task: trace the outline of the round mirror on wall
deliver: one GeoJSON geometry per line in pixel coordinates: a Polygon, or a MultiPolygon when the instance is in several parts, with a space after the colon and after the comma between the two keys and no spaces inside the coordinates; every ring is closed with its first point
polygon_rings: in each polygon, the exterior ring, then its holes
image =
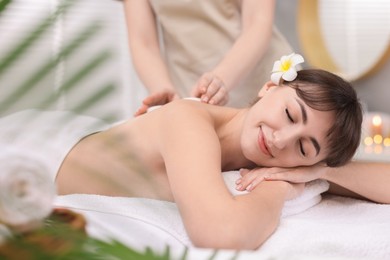
{"type": "Polygon", "coordinates": [[[305,56],[308,62],[313,66],[331,71],[349,80],[353,81],[371,75],[381,67],[390,55],[390,0],[299,0],[298,11],[298,31],[300,43],[305,56]]]}

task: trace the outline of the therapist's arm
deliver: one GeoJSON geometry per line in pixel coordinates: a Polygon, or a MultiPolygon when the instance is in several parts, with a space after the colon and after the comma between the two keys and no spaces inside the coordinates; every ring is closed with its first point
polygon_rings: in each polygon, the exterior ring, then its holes
{"type": "Polygon", "coordinates": [[[165,63],[162,57],[159,43],[159,39],[156,22],[156,18],[148,0],[125,0],[124,3],[128,34],[128,39],[133,63],[136,71],[140,79],[149,92],[149,94],[172,92],[175,93],[174,85],[171,80],[165,63]]]}

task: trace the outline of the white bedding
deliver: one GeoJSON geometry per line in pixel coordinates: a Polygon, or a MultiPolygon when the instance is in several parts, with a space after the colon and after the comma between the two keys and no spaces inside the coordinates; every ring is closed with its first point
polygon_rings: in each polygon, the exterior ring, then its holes
{"type": "MultiPolygon", "coordinates": [[[[290,209],[285,206],[284,215],[277,230],[260,248],[254,251],[240,251],[236,259],[262,259],[266,258],[281,259],[338,259],[390,259],[390,205],[381,205],[353,199],[327,195],[322,200],[318,198],[319,193],[323,192],[323,186],[316,184],[317,190],[313,189],[297,201],[290,203],[290,209]],[[290,210],[296,208],[295,212],[290,210]]],[[[104,239],[114,238],[136,249],[143,250],[147,247],[163,252],[169,244],[171,253],[178,258],[183,254],[185,247],[191,248],[187,253],[187,259],[207,259],[214,254],[214,250],[201,249],[193,247],[187,236],[176,205],[170,202],[135,198],[124,198],[77,194],[58,197],[55,204],[59,207],[66,207],[81,213],[88,219],[88,232],[92,236],[104,239]]],[[[229,259],[236,256],[236,252],[228,250],[219,250],[215,259],[229,259]]],[[[225,181],[233,181],[225,176],[225,181]]]]}

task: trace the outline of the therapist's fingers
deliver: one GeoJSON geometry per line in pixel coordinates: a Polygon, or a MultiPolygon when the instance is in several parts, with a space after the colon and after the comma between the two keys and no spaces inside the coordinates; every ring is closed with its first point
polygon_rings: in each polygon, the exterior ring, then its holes
{"type": "Polygon", "coordinates": [[[204,102],[208,102],[210,104],[214,105],[218,105],[222,106],[226,104],[228,102],[229,98],[229,94],[227,89],[222,85],[224,83],[218,83],[215,85],[211,84],[207,90],[207,91],[202,97],[202,99],[205,98],[209,101],[204,100],[204,102]]]}
{"type": "Polygon", "coordinates": [[[179,98],[177,94],[173,91],[167,90],[159,92],[155,93],[154,93],[150,95],[143,100],[143,104],[149,107],[159,105],[163,105],[168,103],[175,99],[179,98]]]}
{"type": "Polygon", "coordinates": [[[134,116],[136,117],[146,113],[149,108],[149,106],[147,106],[144,104],[142,104],[140,108],[137,108],[139,109],[135,112],[134,116]]]}
{"type": "Polygon", "coordinates": [[[213,78],[206,87],[206,88],[201,97],[201,101],[208,103],[214,95],[218,92],[222,85],[221,85],[220,81],[219,81],[214,78],[213,78]]]}
{"type": "Polygon", "coordinates": [[[209,73],[204,73],[198,80],[193,89],[191,93],[191,96],[201,98],[202,95],[207,92],[207,87],[209,86],[212,81],[212,75],[209,73]]]}
{"type": "Polygon", "coordinates": [[[159,106],[164,105],[174,100],[179,98],[179,96],[174,92],[169,90],[165,90],[160,92],[154,93],[148,96],[143,100],[142,104],[135,113],[134,116],[138,116],[147,113],[149,109],[150,109],[155,106],[159,106]]]}
{"type": "Polygon", "coordinates": [[[206,90],[201,97],[201,101],[207,103],[215,105],[223,105],[227,103],[228,97],[228,91],[225,86],[223,81],[217,76],[213,74],[211,77],[213,78],[207,87],[206,90]]]}
{"type": "Polygon", "coordinates": [[[166,94],[158,93],[156,94],[154,94],[150,95],[144,99],[141,105],[135,113],[134,116],[136,117],[144,114],[148,112],[148,111],[151,107],[165,104],[167,101],[166,94]]]}

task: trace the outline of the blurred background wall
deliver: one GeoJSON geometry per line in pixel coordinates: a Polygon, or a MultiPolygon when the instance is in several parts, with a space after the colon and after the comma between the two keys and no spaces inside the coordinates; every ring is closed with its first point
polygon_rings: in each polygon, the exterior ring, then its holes
{"type": "MultiPolygon", "coordinates": [[[[390,59],[387,59],[382,67],[377,71],[363,79],[359,79],[353,82],[360,98],[365,104],[368,111],[374,111],[390,113],[390,59]]],[[[298,11],[299,0],[277,0],[275,19],[275,23],[291,44],[296,51],[305,55],[302,48],[297,29],[298,11]]],[[[390,36],[390,12],[389,5],[390,1],[384,2],[381,4],[382,10],[380,11],[387,13],[387,40],[390,36]]],[[[370,23],[363,17],[358,18],[366,24],[370,23]]],[[[372,2],[362,0],[368,4],[372,4],[372,2]]],[[[371,28],[371,30],[376,30],[376,28],[371,28]]],[[[368,39],[374,41],[376,39],[368,39]]],[[[354,1],[349,1],[353,4],[354,1]]]]}
{"type": "MultiPolygon", "coordinates": [[[[33,84],[27,95],[23,95],[6,109],[0,111],[0,115],[4,115],[26,108],[40,108],[39,100],[45,95],[58,92],[62,84],[75,75],[91,59],[101,50],[108,49],[113,53],[113,57],[97,68],[93,75],[77,82],[77,88],[67,92],[61,93],[61,97],[48,107],[52,109],[71,109],[75,107],[100,86],[108,82],[114,82],[114,90],[109,97],[103,100],[97,105],[84,109],[83,113],[102,118],[109,111],[114,115],[113,120],[131,117],[146,94],[139,81],[133,69],[127,43],[127,36],[122,5],[121,1],[107,0],[77,0],[74,7],[59,17],[35,43],[15,62],[5,70],[0,71],[0,105],[19,86],[23,85],[29,75],[35,73],[49,57],[56,58],[60,50],[75,38],[88,24],[97,19],[104,24],[104,28],[93,36],[86,44],[79,48],[71,55],[61,58],[43,78],[33,84]]],[[[58,7],[62,0],[14,0],[0,16],[0,70],[1,63],[22,38],[28,35],[33,27],[39,24],[40,20],[58,7]]],[[[390,61],[388,58],[383,67],[371,75],[353,82],[360,98],[365,104],[368,111],[376,111],[390,113],[390,61]]],[[[277,0],[275,23],[297,52],[305,55],[298,33],[297,21],[299,17],[298,12],[299,0],[277,0]]],[[[388,18],[387,28],[390,28],[390,9],[388,0],[346,0],[353,3],[362,2],[371,4],[375,1],[382,1],[382,10],[388,18]]],[[[358,18],[366,25],[370,19],[363,17],[358,18]]],[[[311,66],[310,62],[306,62],[305,66],[311,66]]],[[[340,0],[326,0],[336,2],[340,0]]]]}
{"type": "Polygon", "coordinates": [[[12,0],[0,14],[0,116],[4,116],[20,110],[29,109],[74,110],[83,114],[101,118],[111,122],[126,118],[131,117],[145,95],[144,89],[140,85],[132,67],[127,41],[127,31],[125,23],[122,2],[111,0],[12,0]],[[62,55],[63,50],[68,51],[62,55]]]}

